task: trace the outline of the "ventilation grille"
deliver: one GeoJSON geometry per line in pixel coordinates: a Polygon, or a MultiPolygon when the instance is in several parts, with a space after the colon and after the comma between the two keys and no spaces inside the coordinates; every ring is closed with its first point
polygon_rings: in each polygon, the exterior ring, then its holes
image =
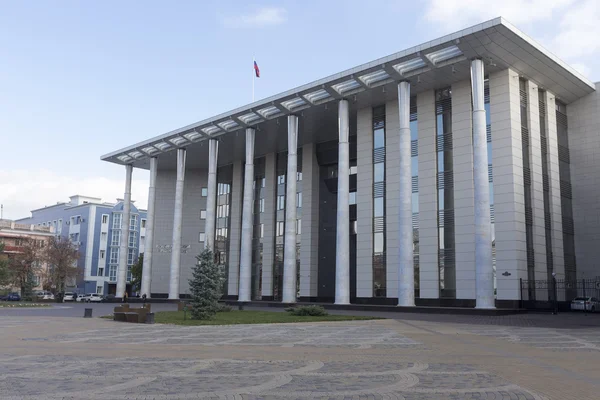
{"type": "Polygon", "coordinates": [[[571,184],[570,182],[562,181],[561,179],[560,184],[561,192],[561,196],[564,197],[571,199],[572,197],[572,189],[571,184]]]}

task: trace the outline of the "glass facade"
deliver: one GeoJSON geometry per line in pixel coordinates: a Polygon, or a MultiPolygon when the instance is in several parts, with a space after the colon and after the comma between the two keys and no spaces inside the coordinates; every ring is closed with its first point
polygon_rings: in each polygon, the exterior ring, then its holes
{"type": "Polygon", "coordinates": [[[419,197],[418,174],[418,121],[416,97],[411,97],[410,102],[410,121],[411,143],[411,165],[412,187],[412,216],[413,238],[414,268],[414,279],[415,297],[420,297],[419,240],[419,197]]]}
{"type": "Polygon", "coordinates": [[[373,118],[372,122],[373,132],[373,297],[386,297],[386,231],[385,198],[386,193],[385,182],[385,164],[386,152],[385,145],[386,141],[385,118],[385,105],[373,109],[373,118]]]}
{"type": "Polygon", "coordinates": [[[574,235],[574,228],[572,204],[572,196],[570,170],[570,154],[568,140],[568,122],[566,105],[556,99],[555,107],[556,111],[557,134],[558,144],[559,166],[561,201],[563,240],[564,253],[565,275],[565,279],[572,281],[576,280],[576,265],[574,235]]]}
{"type": "Polygon", "coordinates": [[[228,165],[217,168],[217,180],[216,217],[215,229],[216,233],[214,245],[215,261],[224,268],[226,279],[224,285],[224,293],[227,293],[228,278],[229,274],[229,262],[230,228],[231,220],[230,215],[231,193],[233,174],[233,165],[228,165]]]}
{"type": "MultiPolygon", "coordinates": [[[[520,116],[521,122],[522,144],[523,171],[524,183],[525,222],[526,232],[527,275],[527,279],[531,281],[535,280],[535,264],[533,244],[533,219],[531,193],[532,187],[531,183],[530,154],[529,141],[528,104],[527,81],[520,79],[519,83],[520,87],[520,116]]],[[[535,291],[533,287],[529,286],[530,288],[529,299],[535,299],[535,291]]]]}
{"type": "MultiPolygon", "coordinates": [[[[287,152],[277,153],[276,162],[276,202],[275,219],[276,231],[274,240],[275,242],[275,249],[273,279],[273,296],[275,301],[280,301],[282,297],[283,279],[284,246],[285,230],[285,210],[287,203],[285,198],[286,194],[286,183],[288,182],[287,169],[287,152]]],[[[302,148],[297,149],[297,175],[296,177],[297,193],[302,193],[302,148]]],[[[297,233],[296,244],[297,284],[299,289],[300,253],[300,245],[301,235],[297,233]]],[[[300,225],[302,206],[297,204],[297,217],[296,226],[300,225]]]]}
{"type": "Polygon", "coordinates": [[[440,298],[456,298],[455,256],[454,223],[453,161],[452,130],[452,95],[450,87],[436,91],[436,142],[437,182],[438,224],[438,256],[439,276],[440,298]]]}

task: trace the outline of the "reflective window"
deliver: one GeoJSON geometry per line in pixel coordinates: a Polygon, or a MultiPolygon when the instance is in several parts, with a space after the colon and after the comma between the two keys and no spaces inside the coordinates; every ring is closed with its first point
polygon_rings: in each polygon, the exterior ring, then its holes
{"type": "Polygon", "coordinates": [[[377,232],[375,233],[374,234],[374,253],[382,253],[384,250],[384,233],[382,232],[377,232]]]}
{"type": "Polygon", "coordinates": [[[384,198],[382,197],[377,197],[379,198],[374,198],[374,217],[380,217],[384,216],[384,198]]]}
{"type": "Polygon", "coordinates": [[[374,141],[373,145],[374,149],[376,149],[385,147],[385,130],[383,129],[375,129],[374,132],[374,141]]]}
{"type": "Polygon", "coordinates": [[[384,164],[382,161],[381,163],[377,163],[373,165],[374,171],[374,182],[383,182],[385,177],[385,169],[384,164]]]}
{"type": "Polygon", "coordinates": [[[208,192],[207,187],[202,187],[201,190],[201,196],[203,197],[207,197],[208,192]]]}

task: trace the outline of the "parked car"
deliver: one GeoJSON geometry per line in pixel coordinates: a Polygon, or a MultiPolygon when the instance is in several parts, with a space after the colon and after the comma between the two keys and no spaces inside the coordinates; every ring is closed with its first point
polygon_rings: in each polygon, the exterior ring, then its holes
{"type": "Polygon", "coordinates": [[[592,312],[600,311],[600,303],[596,297],[577,297],[572,300],[571,305],[571,310],[582,310],[580,311],[586,310],[592,312]]]}
{"type": "Polygon", "coordinates": [[[65,292],[63,297],[63,301],[67,302],[70,301],[76,301],[77,297],[77,293],[71,292],[65,292]]]}
{"type": "Polygon", "coordinates": [[[36,297],[40,300],[53,300],[55,299],[54,294],[44,291],[40,291],[36,293],[36,297]]]}
{"type": "Polygon", "coordinates": [[[86,294],[78,295],[75,301],[78,302],[87,302],[88,300],[91,296],[91,294],[87,293],[89,294],[86,294]]]}
{"type": "Polygon", "coordinates": [[[20,301],[21,299],[21,295],[20,297],[19,293],[13,292],[8,295],[6,299],[8,301],[20,301]]]}
{"type": "Polygon", "coordinates": [[[89,295],[91,296],[85,300],[88,302],[102,302],[104,301],[104,297],[100,294],[96,294],[94,293],[89,295]]]}

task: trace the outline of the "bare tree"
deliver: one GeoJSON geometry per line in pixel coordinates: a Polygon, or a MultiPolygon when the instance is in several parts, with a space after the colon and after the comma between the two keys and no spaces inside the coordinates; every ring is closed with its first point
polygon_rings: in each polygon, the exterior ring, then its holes
{"type": "Polygon", "coordinates": [[[45,250],[45,259],[49,266],[49,270],[48,279],[50,286],[55,287],[59,293],[63,293],[67,282],[78,276],[78,269],[76,264],[79,257],[79,253],[77,247],[67,238],[58,236],[51,238],[45,250]]]}
{"type": "Polygon", "coordinates": [[[21,296],[25,299],[29,299],[33,296],[31,292],[34,286],[34,276],[39,272],[41,263],[43,260],[43,249],[40,241],[32,239],[22,239],[23,241],[20,246],[19,253],[9,261],[9,274],[13,285],[20,288],[21,296]]]}

